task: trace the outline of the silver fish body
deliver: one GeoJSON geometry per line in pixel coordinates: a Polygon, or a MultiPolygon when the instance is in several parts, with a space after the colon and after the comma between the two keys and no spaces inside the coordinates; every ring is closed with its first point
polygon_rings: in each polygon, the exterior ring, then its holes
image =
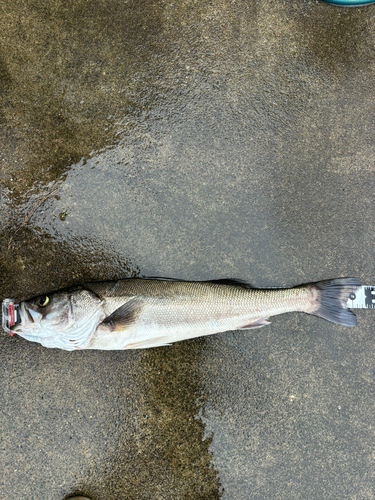
{"type": "Polygon", "coordinates": [[[93,349],[112,350],[146,348],[167,345],[173,342],[226,331],[256,328],[266,325],[269,317],[288,312],[299,311],[313,314],[346,326],[356,326],[356,316],[346,308],[348,297],[361,286],[356,278],[342,278],[286,289],[255,289],[238,282],[192,282],[152,279],[128,279],[87,284],[64,291],[57,292],[20,303],[21,323],[12,327],[12,331],[29,340],[38,342],[47,347],[55,347],[67,350],[82,349],[93,349]]]}

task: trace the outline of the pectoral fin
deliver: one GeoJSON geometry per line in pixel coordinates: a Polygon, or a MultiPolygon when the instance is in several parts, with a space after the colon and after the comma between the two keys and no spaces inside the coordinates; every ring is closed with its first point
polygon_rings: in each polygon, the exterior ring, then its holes
{"type": "Polygon", "coordinates": [[[138,298],[134,298],[127,302],[117,309],[100,324],[99,326],[113,332],[122,331],[133,324],[136,320],[141,309],[141,300],[138,298]]]}
{"type": "Polygon", "coordinates": [[[271,324],[266,318],[262,318],[252,323],[244,326],[240,328],[237,329],[239,330],[246,330],[256,328],[258,328],[271,324]]]}

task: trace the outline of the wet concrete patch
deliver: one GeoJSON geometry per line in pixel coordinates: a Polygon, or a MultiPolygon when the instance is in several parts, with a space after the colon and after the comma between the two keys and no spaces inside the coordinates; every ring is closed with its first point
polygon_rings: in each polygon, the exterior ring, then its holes
{"type": "Polygon", "coordinates": [[[139,269],[127,256],[119,254],[105,240],[101,245],[97,237],[93,241],[89,238],[70,239],[68,244],[55,239],[42,231],[33,231],[26,227],[19,237],[10,231],[1,235],[1,244],[6,258],[0,262],[0,276],[1,289],[5,296],[17,296],[18,300],[57,289],[84,282],[111,278],[125,277],[133,277],[139,275],[139,269]],[[30,248],[34,250],[31,258],[30,248]],[[11,246],[8,250],[9,242],[11,246]]]}
{"type": "MultiPolygon", "coordinates": [[[[150,351],[137,354],[139,372],[142,376],[139,386],[130,397],[135,399],[131,408],[123,396],[117,398],[120,405],[111,409],[111,438],[107,441],[104,454],[100,460],[87,460],[91,464],[86,473],[79,478],[77,491],[86,493],[93,498],[108,498],[108,491],[113,498],[159,498],[214,499],[221,497],[221,487],[217,471],[212,463],[212,454],[208,451],[212,439],[204,437],[204,426],[201,420],[196,416],[199,411],[199,400],[200,388],[197,384],[196,372],[201,358],[202,340],[174,346],[170,349],[159,349],[155,352],[150,351]]],[[[130,387],[124,390],[129,393],[130,387]]]]}
{"type": "MultiPolygon", "coordinates": [[[[23,192],[38,180],[48,181],[59,177],[69,165],[88,155],[91,151],[105,146],[112,137],[112,117],[130,107],[136,112],[142,108],[142,102],[138,101],[139,87],[142,83],[142,63],[147,64],[150,54],[154,55],[153,38],[158,32],[160,24],[157,4],[144,2],[135,8],[126,2],[81,2],[57,2],[50,4],[35,2],[26,6],[21,2],[2,3],[2,50],[6,57],[7,74],[12,75],[12,85],[3,94],[3,111],[8,127],[16,138],[22,133],[19,140],[27,142],[27,155],[19,165],[14,161],[10,163],[7,172],[18,173],[17,191],[23,192]]],[[[3,183],[9,179],[5,174],[3,183]]]]}
{"type": "Polygon", "coordinates": [[[230,498],[242,498],[245,491],[248,498],[266,498],[299,499],[307,496],[312,499],[329,498],[371,498],[374,492],[372,482],[363,479],[361,467],[367,468],[372,460],[372,432],[368,426],[373,408],[368,396],[373,393],[372,364],[372,326],[366,324],[365,314],[359,314],[360,330],[356,332],[324,323],[314,318],[306,318],[301,315],[291,315],[273,319],[271,328],[260,336],[249,333],[245,337],[236,333],[214,338],[209,348],[205,347],[201,367],[206,402],[203,413],[206,434],[214,436],[210,449],[213,454],[213,462],[220,474],[220,479],[230,498]]]}

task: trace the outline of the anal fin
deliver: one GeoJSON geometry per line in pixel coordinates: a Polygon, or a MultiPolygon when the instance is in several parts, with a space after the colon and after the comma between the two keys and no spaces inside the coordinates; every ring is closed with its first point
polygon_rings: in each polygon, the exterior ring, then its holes
{"type": "Polygon", "coordinates": [[[268,318],[260,318],[260,319],[254,322],[244,326],[240,328],[237,329],[240,330],[246,330],[255,328],[259,328],[270,324],[272,323],[268,321],[268,318]]]}
{"type": "Polygon", "coordinates": [[[141,340],[127,344],[124,348],[125,349],[140,349],[156,347],[169,346],[171,345],[166,338],[167,337],[160,337],[158,338],[141,340]]]}

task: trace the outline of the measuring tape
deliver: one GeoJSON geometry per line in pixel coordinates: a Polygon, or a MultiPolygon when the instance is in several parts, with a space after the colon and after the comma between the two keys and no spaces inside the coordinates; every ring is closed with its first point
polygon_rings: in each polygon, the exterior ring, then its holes
{"type": "Polygon", "coordinates": [[[368,309],[375,308],[375,286],[362,286],[354,293],[350,293],[349,298],[346,306],[350,309],[368,309]]]}

